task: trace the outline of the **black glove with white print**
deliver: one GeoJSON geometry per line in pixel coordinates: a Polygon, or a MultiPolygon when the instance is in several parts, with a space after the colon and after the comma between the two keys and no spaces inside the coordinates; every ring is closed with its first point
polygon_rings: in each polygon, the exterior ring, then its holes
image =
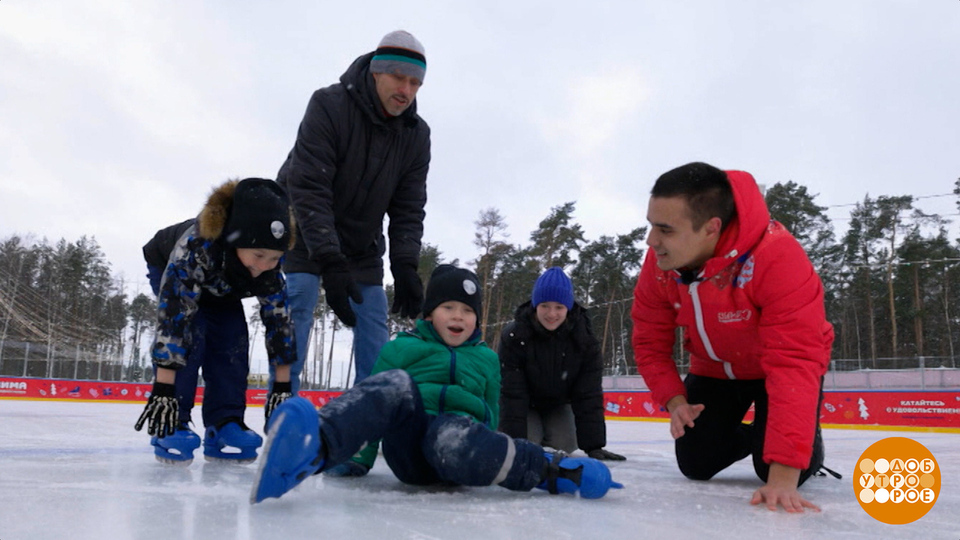
{"type": "Polygon", "coordinates": [[[292,397],[292,387],[290,382],[274,382],[272,390],[267,397],[265,404],[265,419],[268,430],[270,419],[273,413],[278,406],[288,399],[292,397]]]}
{"type": "Polygon", "coordinates": [[[134,426],[136,430],[140,431],[145,423],[147,423],[149,435],[161,438],[176,432],[179,420],[179,407],[175,395],[175,386],[170,384],[154,382],[151,393],[144,410],[134,426]]]}

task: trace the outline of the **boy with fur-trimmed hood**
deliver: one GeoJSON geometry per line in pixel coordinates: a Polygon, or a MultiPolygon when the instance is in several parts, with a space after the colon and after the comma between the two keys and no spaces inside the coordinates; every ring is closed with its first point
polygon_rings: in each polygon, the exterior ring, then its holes
{"type": "Polygon", "coordinates": [[[384,346],[370,376],[317,411],[308,399],[292,397],[277,408],[251,496],[253,502],[283,495],[311,475],[347,462],[362,446],[376,451],[375,441],[382,440],[384,460],[399,480],[412,485],[448,484],[474,486],[498,485],[512,490],[527,491],[537,487],[554,492],[578,493],[585,498],[602,498],[610,488],[619,487],[604,464],[591,458],[572,458],[560,453],[545,452],[541,446],[496,432],[500,386],[499,362],[496,354],[481,340],[477,321],[482,308],[480,283],[473,272],[450,265],[439,265],[427,285],[422,319],[417,320],[415,329],[400,334],[384,346]]]}
{"type": "Polygon", "coordinates": [[[147,404],[135,427],[139,431],[146,422],[158,460],[189,463],[201,439],[189,427],[199,371],[202,366],[205,385],[202,414],[205,427],[204,455],[211,458],[252,461],[263,440],[243,423],[249,367],[247,322],[240,299],[253,296],[258,297],[270,364],[277,366],[278,382],[267,400],[265,413],[268,419],[275,407],[290,395],[289,366],[296,358],[293,325],[288,312],[286,285],[279,265],[286,250],[293,246],[295,227],[287,196],[279,185],[268,179],[251,178],[229,181],[214,189],[197,217],[161,230],[143,248],[153,292],[158,296],[158,327],[151,354],[157,375],[147,404]]]}

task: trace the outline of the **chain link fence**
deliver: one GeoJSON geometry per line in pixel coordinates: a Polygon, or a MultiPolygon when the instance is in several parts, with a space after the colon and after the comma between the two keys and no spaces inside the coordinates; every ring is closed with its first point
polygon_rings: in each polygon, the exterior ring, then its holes
{"type": "Polygon", "coordinates": [[[152,380],[152,370],[147,370],[133,362],[123,362],[120,356],[77,345],[70,346],[24,341],[2,340],[0,344],[0,376],[20,377],[138,382],[146,382],[145,376],[152,380]]]}

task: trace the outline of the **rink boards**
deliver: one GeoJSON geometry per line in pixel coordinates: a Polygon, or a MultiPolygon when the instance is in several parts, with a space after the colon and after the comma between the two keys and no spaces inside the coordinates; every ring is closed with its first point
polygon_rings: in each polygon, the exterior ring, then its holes
{"type": "MultiPolygon", "coordinates": [[[[869,428],[914,429],[960,433],[960,390],[941,390],[933,391],[911,390],[839,390],[825,392],[820,418],[821,424],[848,427],[864,426],[869,428]]],[[[0,377],[0,399],[107,401],[134,402],[145,401],[151,384],[55,379],[0,377]]],[[[632,390],[617,390],[604,392],[606,417],[625,420],[662,420],[668,418],[666,411],[654,402],[650,391],[632,390]]],[[[319,408],[338,395],[340,391],[303,390],[300,395],[309,399],[319,408]]],[[[266,395],[266,389],[249,389],[247,393],[247,403],[253,406],[262,405],[266,395]]],[[[203,387],[198,387],[197,402],[202,401],[203,387]]],[[[752,410],[747,413],[746,420],[751,420],[752,410]]]]}

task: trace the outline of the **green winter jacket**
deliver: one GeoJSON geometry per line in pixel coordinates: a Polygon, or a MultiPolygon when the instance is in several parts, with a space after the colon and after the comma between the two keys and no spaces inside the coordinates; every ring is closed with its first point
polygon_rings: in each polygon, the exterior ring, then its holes
{"type": "MultiPolygon", "coordinates": [[[[497,354],[479,339],[479,332],[458,347],[451,347],[445,344],[436,332],[430,321],[418,319],[414,330],[401,333],[382,348],[371,374],[394,369],[401,369],[409,373],[418,386],[426,412],[433,415],[450,414],[469,416],[493,430],[497,429],[499,419],[500,367],[497,354]]],[[[372,467],[377,455],[378,443],[369,445],[353,458],[355,462],[372,467]]]]}

